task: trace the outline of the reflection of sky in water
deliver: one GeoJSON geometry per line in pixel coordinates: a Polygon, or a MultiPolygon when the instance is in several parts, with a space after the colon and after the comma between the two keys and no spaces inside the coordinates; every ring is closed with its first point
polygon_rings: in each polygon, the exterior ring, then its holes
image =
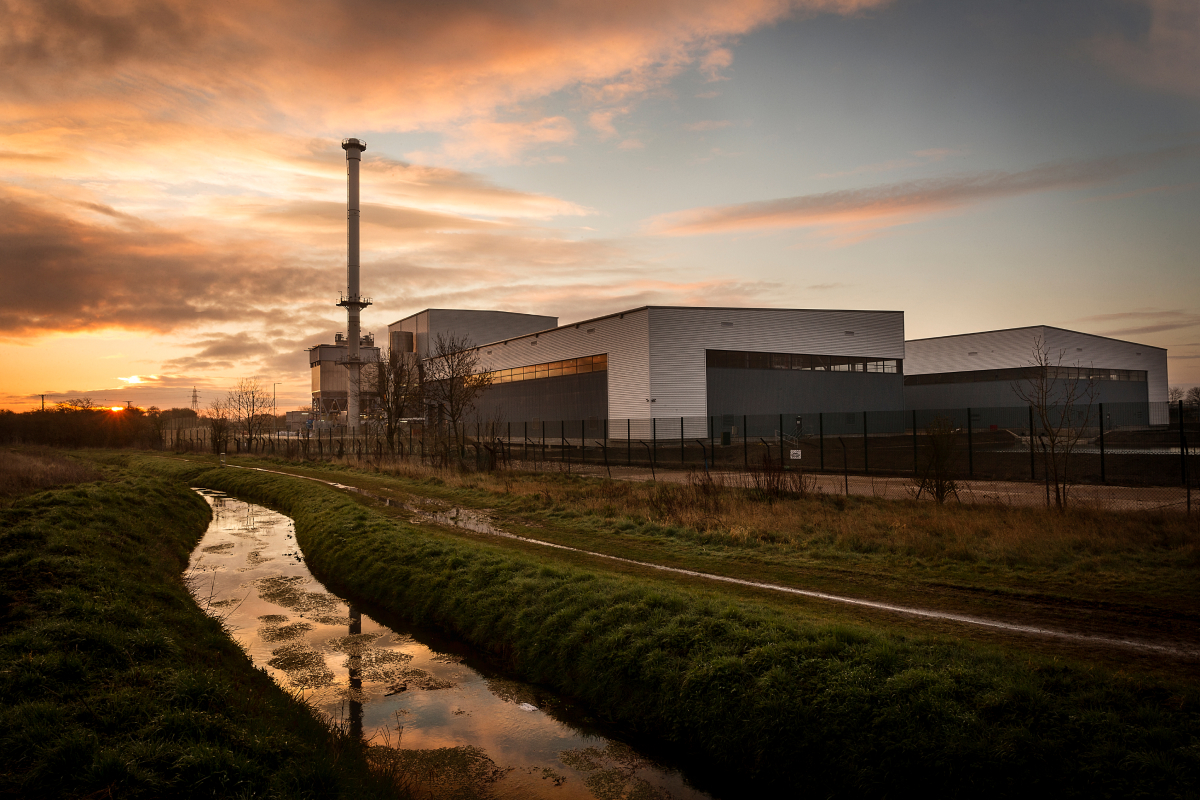
{"type": "Polygon", "coordinates": [[[201,491],[213,508],[213,522],[191,557],[190,582],[200,605],[226,621],[227,628],[259,667],[265,668],[280,685],[300,692],[314,707],[356,728],[360,716],[363,734],[374,743],[395,742],[398,731],[404,757],[415,773],[433,775],[433,785],[451,788],[437,778],[436,761],[448,773],[465,774],[462,755],[483,751],[499,769],[473,770],[484,777],[465,796],[575,798],[605,797],[686,798],[706,797],[685,784],[678,774],[657,768],[623,745],[573,729],[541,710],[560,702],[529,685],[498,678],[485,678],[452,654],[436,652],[404,633],[391,630],[327,593],[304,566],[290,518],[216,493],[201,491]],[[429,753],[440,748],[459,748],[452,753],[429,753]]]}

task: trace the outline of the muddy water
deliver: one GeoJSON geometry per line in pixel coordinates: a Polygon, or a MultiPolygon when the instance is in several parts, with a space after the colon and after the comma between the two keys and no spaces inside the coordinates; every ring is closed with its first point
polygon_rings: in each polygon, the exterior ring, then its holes
{"type": "Polygon", "coordinates": [[[387,746],[386,757],[397,762],[419,797],[484,798],[706,798],[710,796],[689,786],[678,772],[662,766],[588,724],[580,710],[542,690],[467,666],[471,654],[458,645],[381,624],[328,591],[308,573],[289,517],[207,490],[198,490],[212,506],[213,521],[192,557],[187,579],[200,606],[221,619],[249,656],[278,682],[374,745],[387,746]]]}

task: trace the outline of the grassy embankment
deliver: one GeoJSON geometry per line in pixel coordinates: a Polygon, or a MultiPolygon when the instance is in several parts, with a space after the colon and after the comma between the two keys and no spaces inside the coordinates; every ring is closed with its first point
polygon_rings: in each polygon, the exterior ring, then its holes
{"type": "MultiPolygon", "coordinates": [[[[702,571],[873,599],[1118,636],[1148,637],[1200,648],[1200,518],[1174,513],[1118,512],[1071,509],[1064,514],[1039,508],[947,504],[824,495],[764,497],[761,492],[728,486],[632,483],[549,473],[456,473],[409,467],[376,473],[336,465],[279,462],[270,467],[346,483],[401,501],[426,501],[484,510],[506,531],[589,550],[702,571]]],[[[1114,652],[1107,663],[1125,666],[1126,656],[1114,652]]],[[[268,466],[262,459],[242,459],[245,464],[268,466]]],[[[992,635],[977,629],[971,635],[992,635]]]]}
{"type": "Polygon", "coordinates": [[[5,494],[0,515],[0,796],[45,797],[389,797],[382,779],[368,774],[361,751],[255,668],[215,620],[201,613],[180,579],[189,554],[208,524],[208,505],[180,481],[70,460],[50,453],[0,453],[0,484],[5,494]],[[25,496],[14,496],[47,485],[67,484],[82,480],[91,482],[25,496]]]}
{"type": "Polygon", "coordinates": [[[1192,688],[1035,657],[1012,658],[1010,652],[940,637],[907,635],[896,630],[820,622],[720,590],[570,564],[392,519],[335,490],[308,482],[227,468],[203,473],[196,480],[292,515],[310,567],[338,591],[449,630],[501,659],[526,678],[577,696],[606,718],[685,750],[710,773],[755,780],[759,788],[802,787],[810,793],[992,795],[1017,794],[1184,796],[1196,792],[1200,770],[1200,695],[1192,688]]]}

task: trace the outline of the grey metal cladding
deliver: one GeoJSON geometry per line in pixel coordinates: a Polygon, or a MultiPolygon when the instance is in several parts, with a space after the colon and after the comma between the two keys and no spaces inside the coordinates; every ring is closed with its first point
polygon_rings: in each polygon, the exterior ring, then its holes
{"type": "Polygon", "coordinates": [[[648,315],[645,308],[586,322],[496,342],[480,347],[480,368],[491,371],[604,353],[608,355],[607,384],[608,416],[614,418],[643,418],[650,415],[649,402],[648,315]]]}
{"type": "Polygon", "coordinates": [[[750,415],[773,414],[782,412],[863,411],[892,411],[902,408],[905,395],[902,375],[894,374],[777,370],[752,370],[709,368],[707,394],[709,415],[750,415]]]}
{"type": "MultiPolygon", "coordinates": [[[[904,387],[904,408],[912,410],[995,407],[1022,407],[1027,404],[1014,392],[1014,384],[1020,385],[1020,381],[990,381],[974,383],[940,384],[904,387]]],[[[1093,399],[1094,403],[1147,403],[1147,383],[1130,381],[1096,381],[1093,399]]],[[[1051,391],[1051,396],[1062,396],[1066,388],[1065,382],[1055,382],[1051,391]]]]}
{"type": "Polygon", "coordinates": [[[909,375],[987,369],[1001,369],[1030,365],[1033,355],[1033,343],[1040,335],[1047,346],[1052,361],[1057,362],[1060,355],[1064,366],[1092,366],[1100,368],[1146,370],[1148,399],[1152,403],[1166,402],[1167,397],[1167,350],[1157,347],[1048,326],[1031,326],[1020,328],[907,341],[905,373],[909,375]]]}
{"type": "Polygon", "coordinates": [[[708,416],[707,401],[705,350],[712,349],[864,356],[900,359],[905,357],[903,311],[866,311],[741,308],[650,307],[650,369],[655,416],[708,416]]]}
{"type": "Polygon", "coordinates": [[[568,375],[494,385],[488,389],[478,403],[478,415],[484,421],[576,421],[590,419],[605,419],[607,415],[606,380],[603,372],[568,375]]]}
{"type": "Polygon", "coordinates": [[[430,309],[429,326],[431,340],[439,332],[468,337],[474,345],[479,345],[554,328],[559,324],[556,317],[486,310],[430,309]]]}
{"type": "Polygon", "coordinates": [[[477,345],[554,328],[559,323],[556,317],[489,310],[449,309],[427,309],[388,325],[389,332],[405,331],[414,334],[416,351],[426,357],[438,333],[468,338],[473,344],[477,345]]]}

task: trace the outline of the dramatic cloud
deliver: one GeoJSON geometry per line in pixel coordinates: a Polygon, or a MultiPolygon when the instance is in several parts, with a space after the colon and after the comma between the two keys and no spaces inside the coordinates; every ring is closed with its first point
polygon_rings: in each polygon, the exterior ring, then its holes
{"type": "Polygon", "coordinates": [[[179,233],[138,224],[115,227],[91,224],[45,210],[8,194],[0,194],[0,277],[6,289],[0,296],[0,336],[37,335],[52,331],[76,331],[116,328],[129,330],[166,331],[202,324],[259,319],[280,306],[278,299],[318,275],[312,266],[233,247],[221,252],[179,233]]]}
{"type": "MultiPolygon", "coordinates": [[[[9,0],[0,34],[0,61],[12,106],[52,99],[66,107],[95,109],[106,101],[138,106],[149,116],[171,117],[209,111],[228,120],[245,113],[264,123],[279,114],[320,121],[332,128],[412,130],[468,118],[490,120],[495,109],[581,84],[592,85],[597,97],[627,95],[629,87],[656,86],[662,68],[695,63],[712,78],[732,59],[720,43],[798,11],[847,13],[882,4],[880,0],[652,0],[636,3],[574,4],[543,0],[433,4],[411,0],[349,0],[311,5],[274,0],[188,2],[184,0],[128,0],[102,3],[95,0],[9,0]]],[[[564,136],[557,124],[549,134],[514,133],[517,142],[564,136]]]]}
{"type": "Polygon", "coordinates": [[[1054,163],[1019,172],[998,171],[909,181],[861,189],[845,190],[725,206],[697,208],[658,216],[649,221],[648,228],[654,234],[677,236],[787,228],[820,228],[839,236],[860,235],[882,228],[902,225],[984,201],[1056,189],[1071,189],[1095,185],[1200,153],[1200,146],[1188,145],[1150,153],[1100,159],[1054,163]]]}

